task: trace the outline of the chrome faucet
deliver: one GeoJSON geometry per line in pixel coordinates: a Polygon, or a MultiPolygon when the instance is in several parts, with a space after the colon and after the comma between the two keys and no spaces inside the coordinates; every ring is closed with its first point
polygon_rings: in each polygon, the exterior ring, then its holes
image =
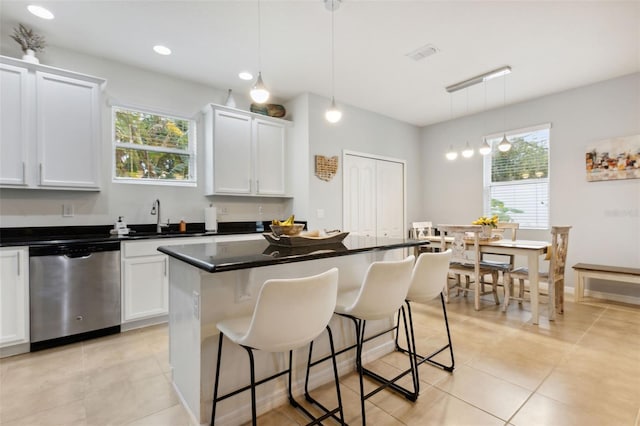
{"type": "Polygon", "coordinates": [[[152,207],[150,214],[153,215],[157,215],[157,219],[156,230],[157,233],[161,233],[163,227],[167,227],[169,226],[168,221],[166,225],[161,224],[161,213],[160,200],[156,199],[153,204],[152,207]]]}

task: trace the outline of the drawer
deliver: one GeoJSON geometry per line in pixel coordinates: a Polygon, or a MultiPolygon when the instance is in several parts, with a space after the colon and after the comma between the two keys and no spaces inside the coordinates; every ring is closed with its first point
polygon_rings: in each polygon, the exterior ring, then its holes
{"type": "Polygon", "coordinates": [[[123,242],[121,248],[123,257],[126,258],[157,255],[162,253],[157,251],[157,248],[161,246],[182,245],[205,243],[213,242],[215,237],[211,236],[205,237],[191,237],[169,238],[163,238],[131,242],[123,242]]]}

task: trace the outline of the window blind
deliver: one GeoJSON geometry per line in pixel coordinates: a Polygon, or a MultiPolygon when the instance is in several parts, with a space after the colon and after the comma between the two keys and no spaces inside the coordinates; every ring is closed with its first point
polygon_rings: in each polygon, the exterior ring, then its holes
{"type": "MultiPolygon", "coordinates": [[[[491,155],[485,157],[484,170],[485,189],[484,194],[484,215],[498,215],[500,221],[518,222],[523,229],[549,229],[549,134],[550,124],[508,132],[507,136],[512,145],[511,151],[503,152],[493,149],[491,155]]],[[[497,147],[503,137],[501,133],[486,139],[492,147],[497,147]]]]}

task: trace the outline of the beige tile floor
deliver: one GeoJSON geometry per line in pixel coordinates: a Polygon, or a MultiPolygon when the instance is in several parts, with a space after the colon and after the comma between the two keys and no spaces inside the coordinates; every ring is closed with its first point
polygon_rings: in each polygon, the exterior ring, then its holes
{"type": "MultiPolygon", "coordinates": [[[[421,395],[415,404],[386,390],[367,400],[367,421],[372,425],[639,425],[640,407],[640,308],[605,303],[575,304],[567,301],[565,314],[552,323],[543,317],[539,326],[531,325],[529,307],[512,304],[506,314],[486,299],[480,312],[473,311],[471,299],[453,298],[448,306],[456,359],[456,370],[451,374],[427,365],[420,367],[421,395]]],[[[1,426],[60,425],[86,425],[187,426],[191,422],[170,385],[167,349],[167,326],[156,326],[48,350],[0,360],[0,422],[1,426]]],[[[419,350],[423,352],[442,344],[445,338],[438,303],[413,308],[419,350]]],[[[357,376],[350,374],[340,379],[347,420],[351,424],[360,424],[357,376]]],[[[306,419],[287,404],[260,417],[260,425],[305,425],[306,419]]],[[[374,370],[391,374],[407,362],[404,355],[393,353],[369,365],[374,370]]],[[[325,385],[316,394],[322,402],[331,397],[331,388],[325,385]]]]}

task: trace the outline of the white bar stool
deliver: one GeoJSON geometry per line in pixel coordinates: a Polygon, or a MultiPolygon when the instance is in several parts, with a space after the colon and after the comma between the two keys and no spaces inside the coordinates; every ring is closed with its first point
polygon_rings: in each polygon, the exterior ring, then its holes
{"type": "MultiPolygon", "coordinates": [[[[375,320],[389,318],[393,318],[399,310],[405,315],[403,305],[409,288],[412,269],[415,258],[413,255],[401,261],[383,261],[373,262],[369,267],[360,288],[338,294],[338,299],[334,313],[350,319],[354,322],[356,334],[356,367],[359,374],[362,418],[362,423],[366,425],[365,408],[365,400],[380,391],[388,387],[400,393],[410,400],[415,401],[418,395],[417,370],[413,357],[409,357],[410,361],[410,369],[391,379],[385,378],[370,370],[366,369],[362,366],[362,354],[364,342],[368,341],[398,329],[397,325],[376,335],[365,338],[365,326],[367,320],[375,320]],[[365,395],[363,379],[364,375],[372,378],[381,383],[379,387],[365,395]],[[412,374],[413,386],[413,391],[400,386],[396,382],[410,372],[412,374]]],[[[404,318],[406,340],[411,343],[406,317],[404,318]]]]}
{"type": "Polygon", "coordinates": [[[310,424],[317,424],[330,417],[344,425],[344,419],[332,333],[328,325],[333,314],[336,302],[338,282],[338,268],[333,268],[321,274],[297,279],[274,279],[266,281],[260,290],[252,316],[226,319],[217,323],[217,327],[220,332],[213,397],[211,424],[215,424],[216,406],[218,402],[247,390],[251,389],[252,423],[256,426],[256,386],[288,373],[289,402],[313,420],[310,424]],[[310,396],[307,389],[314,340],[325,328],[328,332],[338,405],[335,409],[329,410],[310,396]],[[245,349],[249,355],[251,384],[218,397],[222,346],[224,336],[245,349]],[[293,399],[291,388],[291,375],[293,350],[302,347],[309,344],[309,358],[305,383],[305,398],[319,407],[325,414],[317,418],[293,399]],[[260,350],[270,352],[289,352],[289,368],[257,382],[256,383],[253,350],[260,350]]]}
{"type": "MultiPolygon", "coordinates": [[[[396,349],[415,358],[414,362],[416,366],[427,363],[451,372],[454,370],[455,362],[443,291],[446,286],[452,250],[450,249],[443,252],[427,252],[420,254],[413,269],[410,287],[405,301],[409,319],[409,328],[411,335],[411,341],[408,341],[408,349],[402,348],[398,343],[398,333],[396,333],[396,349]],[[425,304],[439,296],[440,298],[447,336],[448,344],[425,356],[417,354],[415,337],[411,311],[411,302],[425,304]],[[446,365],[432,359],[448,348],[450,355],[450,364],[446,365]]],[[[398,315],[398,326],[401,317],[398,315]]]]}

